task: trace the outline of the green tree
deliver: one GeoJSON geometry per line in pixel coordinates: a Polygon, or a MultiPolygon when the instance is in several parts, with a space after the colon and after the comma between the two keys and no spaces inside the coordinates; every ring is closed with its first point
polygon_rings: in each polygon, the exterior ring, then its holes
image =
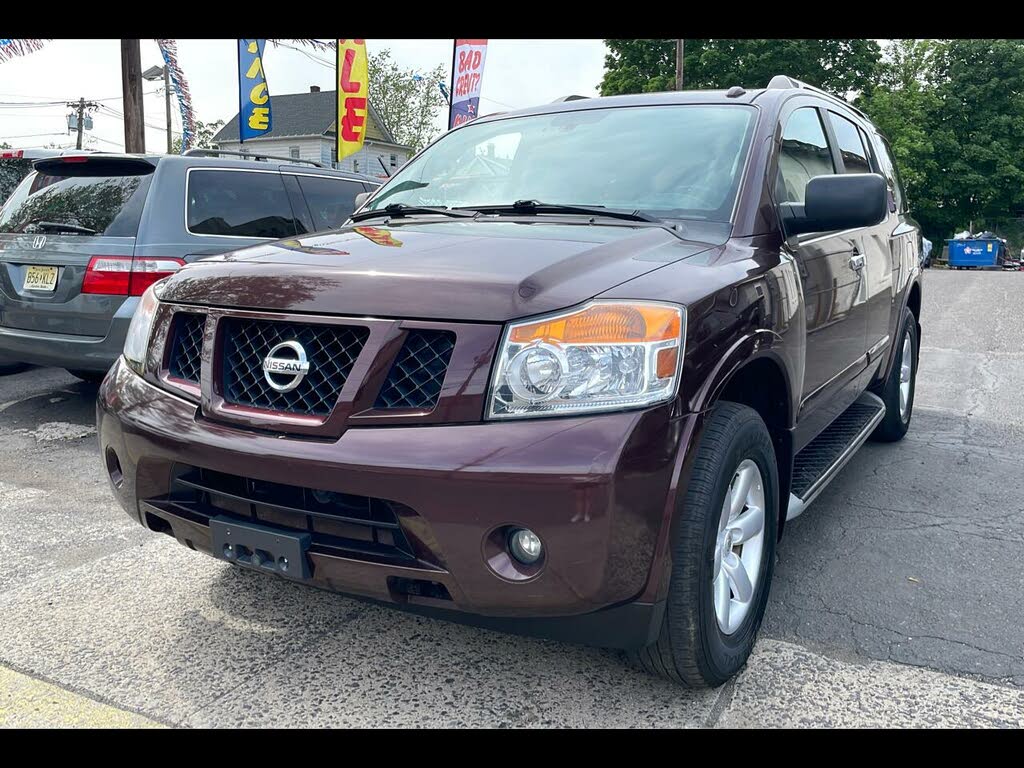
{"type": "MultiPolygon", "coordinates": [[[[684,87],[693,89],[726,88],[736,85],[752,88],[764,87],[774,75],[785,74],[840,95],[869,88],[877,73],[881,58],[881,50],[876,41],[859,39],[806,40],[795,39],[686,39],[684,50],[684,87]]],[[[605,72],[600,88],[603,95],[673,90],[675,81],[675,39],[611,39],[605,41],[609,49],[605,62],[605,72]]]]}
{"type": "Polygon", "coordinates": [[[857,105],[866,112],[890,143],[915,217],[921,224],[927,238],[939,243],[955,225],[960,213],[946,202],[954,186],[948,174],[946,158],[955,153],[956,137],[941,125],[942,101],[935,84],[935,59],[940,47],[934,40],[896,40],[887,46],[877,85],[869,88],[857,101],[857,105]]]}
{"type": "Polygon", "coordinates": [[[876,86],[868,89],[857,102],[890,140],[908,192],[912,212],[930,239],[937,243],[974,222],[976,231],[983,228],[1020,230],[1012,224],[1024,209],[1024,121],[1024,40],[965,39],[961,40],[900,40],[889,44],[876,86]]]}
{"type": "MultiPolygon", "coordinates": [[[[224,120],[218,120],[211,123],[205,123],[196,119],[195,123],[196,129],[196,139],[193,145],[194,148],[209,149],[213,147],[212,140],[216,134],[224,125],[224,120]]],[[[172,140],[172,149],[174,154],[180,154],[182,145],[182,137],[178,136],[172,140]]]]}
{"type": "MultiPolygon", "coordinates": [[[[32,169],[31,162],[20,158],[13,158],[9,159],[0,159],[0,206],[4,203],[17,186],[32,169]]],[[[6,142],[0,142],[0,150],[13,148],[6,142]]]]}
{"type": "Polygon", "coordinates": [[[439,130],[437,119],[446,102],[437,84],[447,79],[447,66],[440,64],[430,71],[422,74],[402,68],[392,60],[390,50],[385,50],[369,55],[368,64],[369,88],[370,98],[384,128],[392,134],[397,142],[411,147],[414,152],[421,149],[432,140],[439,130]]]}

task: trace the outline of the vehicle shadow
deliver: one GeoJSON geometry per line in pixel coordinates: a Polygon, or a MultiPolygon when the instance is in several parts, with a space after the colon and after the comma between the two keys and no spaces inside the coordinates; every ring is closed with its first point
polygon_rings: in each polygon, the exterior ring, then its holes
{"type": "Polygon", "coordinates": [[[341,726],[398,723],[413,725],[543,725],[638,726],[695,724],[701,721],[718,693],[707,691],[690,691],[631,667],[620,652],[509,635],[430,618],[288,582],[276,577],[225,566],[210,583],[210,596],[215,606],[230,616],[284,633],[326,610],[321,632],[299,650],[289,652],[231,696],[230,713],[207,711],[195,723],[236,722],[241,713],[247,725],[278,723],[283,716],[289,725],[341,726]]]}

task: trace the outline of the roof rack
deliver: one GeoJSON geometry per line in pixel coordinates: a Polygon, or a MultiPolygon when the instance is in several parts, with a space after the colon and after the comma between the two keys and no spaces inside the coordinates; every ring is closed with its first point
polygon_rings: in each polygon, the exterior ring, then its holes
{"type": "Polygon", "coordinates": [[[550,103],[560,103],[578,100],[584,100],[590,97],[575,94],[571,94],[566,96],[555,99],[550,103]]]}
{"type": "Polygon", "coordinates": [[[206,157],[231,156],[245,158],[251,158],[257,161],[270,160],[276,160],[285,161],[291,163],[302,163],[311,165],[320,168],[326,168],[325,164],[315,161],[289,157],[272,155],[256,152],[242,152],[213,149],[197,149],[188,150],[183,156],[206,157]]]}
{"type": "Polygon", "coordinates": [[[869,120],[868,116],[861,110],[847,101],[826,91],[791,77],[784,75],[776,75],[770,81],[767,87],[769,90],[792,89],[800,89],[809,91],[828,99],[841,104],[865,119],[869,120]]]}

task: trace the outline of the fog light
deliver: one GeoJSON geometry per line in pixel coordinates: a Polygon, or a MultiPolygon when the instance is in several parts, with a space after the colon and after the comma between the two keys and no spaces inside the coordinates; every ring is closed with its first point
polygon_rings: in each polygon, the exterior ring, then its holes
{"type": "Polygon", "coordinates": [[[536,563],[540,558],[542,550],[542,545],[538,536],[528,529],[515,529],[509,537],[509,549],[514,558],[523,564],[528,565],[536,563]]]}

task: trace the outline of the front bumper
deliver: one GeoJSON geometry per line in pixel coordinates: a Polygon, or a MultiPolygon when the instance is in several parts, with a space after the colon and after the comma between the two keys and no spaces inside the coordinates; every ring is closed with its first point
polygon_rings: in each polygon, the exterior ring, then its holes
{"type": "Polygon", "coordinates": [[[670,407],[584,417],[440,426],[350,428],[336,440],[312,440],[253,431],[207,420],[193,403],[150,385],[119,361],[106,378],[98,397],[98,430],[104,456],[116,455],[119,474],[113,490],[126,511],[143,525],[166,532],[195,549],[212,552],[209,527],[148,501],[168,494],[176,465],[183,464],[269,482],[391,500],[416,511],[419,540],[430,545],[430,562],[408,566],[310,552],[312,585],[500,629],[619,647],[639,647],[653,641],[663,608],[666,538],[687,445],[693,441],[699,416],[670,417],[670,407]],[[515,581],[497,574],[488,563],[488,535],[508,525],[529,527],[541,537],[546,554],[542,570],[529,578],[515,581]],[[445,587],[445,599],[396,591],[396,584],[419,579],[445,587]]]}
{"type": "Polygon", "coordinates": [[[128,329],[138,301],[137,296],[126,299],[114,316],[106,336],[102,337],[74,335],[25,330],[0,326],[0,356],[13,361],[45,366],[52,366],[76,370],[100,372],[106,372],[121,355],[128,329]]]}

